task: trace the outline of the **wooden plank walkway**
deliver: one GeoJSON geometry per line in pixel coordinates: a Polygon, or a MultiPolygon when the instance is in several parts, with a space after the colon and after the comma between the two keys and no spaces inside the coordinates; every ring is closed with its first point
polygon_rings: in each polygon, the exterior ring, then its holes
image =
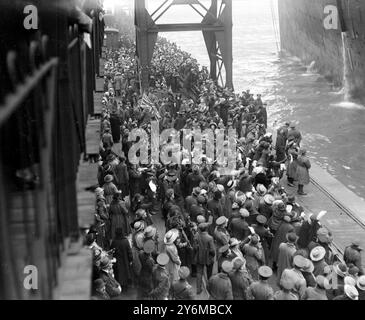
{"type": "Polygon", "coordinates": [[[60,282],[61,284],[56,296],[55,299],[60,300],[90,300],[92,281],[92,251],[87,248],[81,248],[76,254],[69,254],[66,258],[64,264],[63,272],[60,273],[60,282]]]}
{"type": "Polygon", "coordinates": [[[104,75],[105,69],[105,65],[106,59],[102,58],[100,58],[99,67],[99,73],[100,77],[103,77],[104,75]]]}
{"type": "Polygon", "coordinates": [[[103,92],[94,92],[94,114],[97,115],[101,115],[102,109],[102,102],[103,92]]]}
{"type": "Polygon", "coordinates": [[[78,210],[78,214],[79,226],[88,226],[94,224],[95,202],[95,196],[93,191],[89,191],[84,189],[97,185],[97,177],[98,163],[90,163],[89,161],[85,161],[80,164],[79,169],[77,180],[77,192],[78,210]]]}
{"type": "Polygon", "coordinates": [[[86,128],[86,154],[89,155],[97,155],[99,154],[100,134],[100,119],[96,119],[92,118],[89,116],[86,128]]]}
{"type": "Polygon", "coordinates": [[[95,92],[104,92],[104,78],[98,77],[96,77],[95,80],[95,92]]]}

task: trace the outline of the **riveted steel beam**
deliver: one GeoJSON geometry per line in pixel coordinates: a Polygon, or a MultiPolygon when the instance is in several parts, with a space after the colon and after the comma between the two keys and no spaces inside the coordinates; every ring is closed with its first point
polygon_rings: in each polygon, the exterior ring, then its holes
{"type": "Polygon", "coordinates": [[[146,0],[135,0],[135,18],[137,55],[139,64],[139,70],[141,81],[142,91],[147,90],[149,81],[149,69],[157,36],[159,32],[176,32],[199,31],[203,33],[205,43],[210,60],[210,75],[212,79],[222,86],[228,87],[233,89],[233,80],[232,67],[233,63],[232,50],[232,0],[211,0],[210,7],[206,8],[199,0],[173,0],[172,2],[163,0],[155,11],[151,14],[146,10],[146,0]],[[169,8],[176,5],[185,5],[190,7],[199,13],[203,18],[200,23],[156,24],[156,21],[167,14],[169,8]],[[204,9],[205,14],[197,10],[193,5],[197,5],[204,9]],[[224,83],[222,76],[222,70],[224,67],[226,78],[224,83]],[[152,17],[158,14],[157,18],[152,17]],[[220,5],[218,11],[218,4],[220,5]]]}

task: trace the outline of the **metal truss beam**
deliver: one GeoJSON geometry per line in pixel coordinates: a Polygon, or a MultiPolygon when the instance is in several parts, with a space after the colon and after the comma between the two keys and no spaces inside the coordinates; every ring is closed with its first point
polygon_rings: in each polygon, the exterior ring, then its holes
{"type": "Polygon", "coordinates": [[[155,11],[151,14],[146,10],[146,0],[135,0],[135,18],[137,55],[139,64],[139,69],[141,80],[142,91],[148,90],[149,76],[149,69],[158,33],[161,32],[176,32],[199,31],[203,33],[205,43],[210,60],[210,77],[221,86],[233,89],[233,76],[232,67],[233,63],[232,48],[232,0],[211,0],[210,7],[206,8],[199,0],[160,0],[161,3],[155,11]],[[176,5],[182,5],[189,6],[204,19],[199,23],[156,24],[156,21],[168,13],[168,9],[176,5]],[[225,82],[222,76],[223,68],[225,72],[225,82]],[[200,11],[194,6],[197,5],[200,9],[200,11]]]}
{"type": "Polygon", "coordinates": [[[222,25],[215,26],[213,25],[203,25],[199,23],[184,23],[180,24],[159,24],[155,25],[155,27],[148,30],[149,33],[158,32],[178,32],[197,31],[224,31],[225,27],[222,25]]]}

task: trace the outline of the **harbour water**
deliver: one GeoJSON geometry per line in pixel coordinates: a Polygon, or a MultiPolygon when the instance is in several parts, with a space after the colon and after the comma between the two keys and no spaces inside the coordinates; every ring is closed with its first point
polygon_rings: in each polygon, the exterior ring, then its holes
{"type": "MultiPolygon", "coordinates": [[[[341,88],[336,88],[325,79],[315,72],[315,62],[308,66],[302,65],[299,59],[279,52],[280,42],[278,33],[274,31],[279,25],[276,0],[233,0],[233,31],[234,85],[237,92],[248,89],[253,93],[262,93],[268,109],[270,125],[274,129],[287,120],[296,122],[299,129],[303,135],[303,146],[308,149],[308,154],[314,161],[361,197],[365,198],[365,108],[362,104],[345,101],[345,90],[341,88]]],[[[187,32],[185,33],[166,33],[161,35],[176,43],[183,49],[189,52],[203,65],[209,65],[209,61],[203,38],[200,32],[187,32]]],[[[189,17],[191,23],[200,21],[201,17],[190,8],[184,9],[182,5],[168,10],[165,18],[161,18],[160,23],[183,22],[189,17]]]]}

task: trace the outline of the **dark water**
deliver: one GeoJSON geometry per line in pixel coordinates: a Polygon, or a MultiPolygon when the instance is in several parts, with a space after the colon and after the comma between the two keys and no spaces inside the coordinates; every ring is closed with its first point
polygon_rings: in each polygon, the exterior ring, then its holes
{"type": "MultiPolygon", "coordinates": [[[[361,105],[344,101],[344,94],[342,88],[335,88],[322,77],[314,72],[311,67],[302,65],[297,58],[279,55],[280,41],[279,37],[274,31],[274,24],[278,29],[277,8],[276,1],[266,0],[233,0],[234,29],[233,33],[234,79],[235,91],[250,89],[252,93],[262,93],[268,105],[270,124],[274,129],[287,120],[296,122],[304,137],[303,145],[309,150],[308,155],[322,167],[360,196],[365,198],[365,107],[361,105]]],[[[208,65],[209,62],[202,35],[198,32],[188,32],[186,33],[171,33],[162,35],[175,42],[183,49],[191,53],[202,65],[208,65]]],[[[176,21],[186,22],[188,16],[191,22],[198,22],[201,18],[191,9],[177,6],[170,10],[164,19],[159,22],[164,23],[176,21]]]]}

